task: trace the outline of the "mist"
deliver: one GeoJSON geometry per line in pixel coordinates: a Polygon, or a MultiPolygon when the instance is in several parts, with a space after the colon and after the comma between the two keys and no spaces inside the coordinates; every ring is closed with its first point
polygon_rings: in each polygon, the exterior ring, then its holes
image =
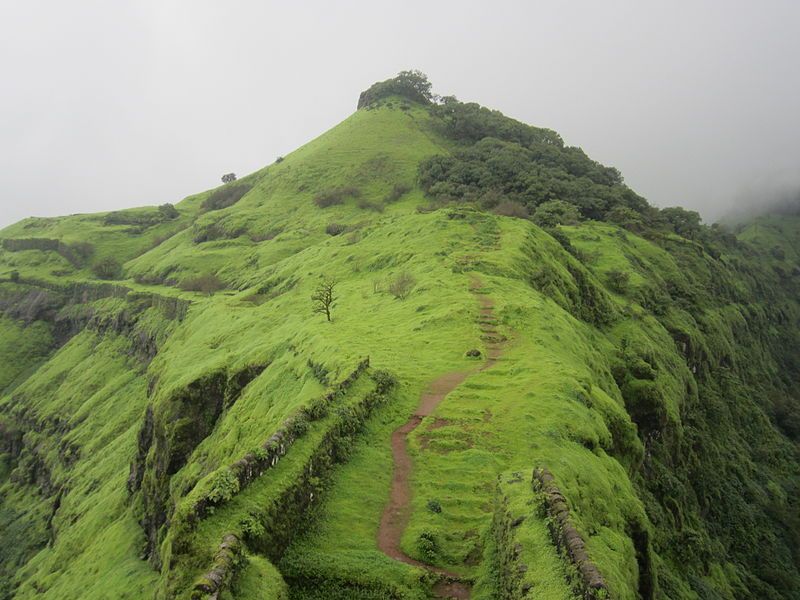
{"type": "Polygon", "coordinates": [[[760,3],[723,1],[693,2],[306,2],[301,3],[168,1],[3,2],[0,6],[0,68],[4,78],[0,100],[0,228],[30,215],[49,216],[172,202],[217,185],[222,173],[247,174],[309,141],[354,112],[359,91],[406,68],[426,71],[438,93],[481,103],[527,123],[556,129],[570,145],[581,146],[592,158],[620,169],[632,188],[658,206],[681,205],[700,212],[708,222],[730,212],[752,211],[800,189],[800,35],[800,2],[774,0],[760,3]]]}

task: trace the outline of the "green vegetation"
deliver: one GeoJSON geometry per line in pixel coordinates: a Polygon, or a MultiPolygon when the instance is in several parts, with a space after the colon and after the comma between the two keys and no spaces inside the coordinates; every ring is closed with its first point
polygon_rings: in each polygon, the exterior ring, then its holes
{"type": "MultiPolygon", "coordinates": [[[[381,100],[399,96],[418,103],[427,104],[433,99],[432,86],[425,74],[416,70],[402,71],[395,77],[385,81],[376,83],[367,90],[361,93],[358,103],[358,109],[372,106],[381,100]]],[[[408,110],[407,106],[403,109],[408,110]]]]}
{"type": "Polygon", "coordinates": [[[470,582],[474,599],[538,598],[573,600],[580,571],[555,542],[541,492],[530,483],[535,467],[551,471],[574,525],[613,599],[800,598],[800,396],[800,216],[760,217],[730,228],[704,226],[691,210],[655,209],[623,184],[619,172],[594,162],[550,130],[531,127],[479,106],[435,96],[423,74],[406,72],[363,93],[356,113],[309,144],[251,175],[168,206],[19,222],[0,234],[0,598],[193,598],[288,599],[428,598],[442,578],[436,571],[390,559],[376,543],[393,478],[392,432],[410,419],[431,382],[448,373],[464,376],[409,436],[411,512],[400,543],[405,555],[470,582]],[[493,303],[490,315],[477,294],[493,303]]]}

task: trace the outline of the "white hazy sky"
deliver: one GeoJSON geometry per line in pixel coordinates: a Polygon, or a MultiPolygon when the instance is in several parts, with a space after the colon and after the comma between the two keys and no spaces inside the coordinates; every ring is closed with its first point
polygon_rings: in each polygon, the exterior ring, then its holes
{"type": "Polygon", "coordinates": [[[354,109],[360,90],[407,67],[427,72],[437,92],[484,104],[528,123],[553,128],[598,161],[620,168],[630,186],[659,206],[682,205],[698,210],[711,221],[733,205],[760,201],[780,188],[800,187],[800,0],[640,1],[426,1],[312,2],[173,0],[76,0],[72,1],[0,0],[0,227],[30,215],[46,216],[179,201],[184,196],[216,185],[222,172],[248,173],[291,151],[346,118],[354,109]]]}

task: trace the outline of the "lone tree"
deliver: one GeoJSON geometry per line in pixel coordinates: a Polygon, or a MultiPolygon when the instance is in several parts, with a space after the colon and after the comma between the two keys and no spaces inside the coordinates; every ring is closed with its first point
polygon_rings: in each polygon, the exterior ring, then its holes
{"type": "Polygon", "coordinates": [[[221,179],[223,183],[228,183],[232,182],[236,180],[236,176],[235,173],[227,173],[229,174],[224,174],[221,179]]]}
{"type": "Polygon", "coordinates": [[[325,314],[327,321],[331,322],[331,308],[336,299],[335,292],[336,280],[329,278],[325,278],[317,287],[314,293],[311,297],[313,308],[313,312],[318,313],[325,314]]]}

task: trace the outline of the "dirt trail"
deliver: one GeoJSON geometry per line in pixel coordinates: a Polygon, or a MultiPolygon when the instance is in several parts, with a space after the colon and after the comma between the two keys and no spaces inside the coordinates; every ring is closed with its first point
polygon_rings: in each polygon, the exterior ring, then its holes
{"type": "Polygon", "coordinates": [[[461,581],[457,574],[425,564],[404,554],[400,547],[400,541],[411,515],[411,490],[409,480],[413,464],[408,451],[408,435],[418,427],[424,417],[429,416],[443,399],[470,375],[491,367],[501,355],[504,338],[497,332],[492,299],[478,292],[483,283],[476,279],[471,282],[471,291],[477,295],[481,305],[479,323],[486,349],[486,360],[476,369],[445,374],[434,380],[422,395],[417,409],[407,422],[392,433],[391,440],[394,468],[389,501],[382,515],[378,533],[378,548],[391,558],[443,575],[446,579],[433,589],[438,598],[470,599],[471,586],[461,581]]]}

